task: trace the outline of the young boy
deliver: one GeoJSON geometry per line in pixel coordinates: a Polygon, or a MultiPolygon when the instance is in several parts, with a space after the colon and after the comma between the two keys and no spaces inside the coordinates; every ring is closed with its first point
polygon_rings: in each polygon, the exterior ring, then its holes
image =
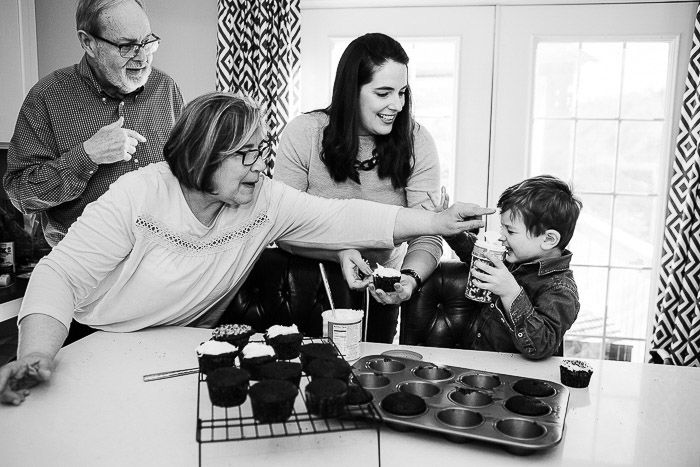
{"type": "MultiPolygon", "coordinates": [[[[464,346],[469,349],[508,352],[519,352],[529,359],[541,359],[551,356],[561,348],[564,334],[572,325],[579,311],[578,295],[572,272],[569,268],[572,254],[566,248],[573,234],[582,204],[572,193],[568,185],[555,177],[543,175],[527,179],[506,189],[500,197],[497,205],[501,213],[501,240],[506,248],[505,263],[495,258],[494,267],[482,261],[477,262],[478,270],[473,273],[478,286],[491,292],[491,303],[470,302],[476,309],[464,340],[464,346]]],[[[469,265],[476,235],[464,233],[445,239],[461,260],[469,265]]],[[[440,208],[444,209],[447,200],[443,198],[440,208]]]]}

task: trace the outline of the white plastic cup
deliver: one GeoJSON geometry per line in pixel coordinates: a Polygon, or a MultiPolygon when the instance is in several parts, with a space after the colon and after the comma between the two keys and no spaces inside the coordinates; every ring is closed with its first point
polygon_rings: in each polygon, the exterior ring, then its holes
{"type": "Polygon", "coordinates": [[[336,309],[334,310],[327,310],[322,313],[323,325],[323,337],[329,337],[346,360],[357,360],[360,356],[360,344],[362,332],[362,320],[364,316],[364,310],[346,309],[336,309]]]}

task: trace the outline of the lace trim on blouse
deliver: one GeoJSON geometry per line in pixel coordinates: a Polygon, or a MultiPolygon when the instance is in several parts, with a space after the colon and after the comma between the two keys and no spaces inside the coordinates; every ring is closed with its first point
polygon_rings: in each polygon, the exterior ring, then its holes
{"type": "Polygon", "coordinates": [[[202,240],[193,236],[175,232],[166,225],[159,222],[148,216],[139,215],[136,220],[136,227],[148,237],[156,239],[158,243],[177,251],[194,255],[198,255],[227,250],[230,243],[241,240],[250,235],[253,231],[270,222],[266,213],[259,213],[250,221],[240,226],[228,230],[221,234],[202,240]]]}

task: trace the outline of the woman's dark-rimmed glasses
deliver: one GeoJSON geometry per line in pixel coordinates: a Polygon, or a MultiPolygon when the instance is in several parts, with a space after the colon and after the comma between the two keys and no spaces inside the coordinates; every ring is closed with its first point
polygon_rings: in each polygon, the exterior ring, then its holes
{"type": "Polygon", "coordinates": [[[158,49],[161,38],[152,33],[144,39],[141,43],[130,43],[118,44],[93,33],[92,36],[119,49],[120,55],[124,58],[135,58],[140,52],[142,48],[146,54],[152,54],[158,49]]]}
{"type": "Polygon", "coordinates": [[[253,166],[261,156],[267,166],[271,166],[273,161],[272,142],[268,140],[264,140],[259,143],[258,147],[254,149],[242,150],[236,151],[235,154],[242,157],[242,164],[245,166],[253,166]]]}

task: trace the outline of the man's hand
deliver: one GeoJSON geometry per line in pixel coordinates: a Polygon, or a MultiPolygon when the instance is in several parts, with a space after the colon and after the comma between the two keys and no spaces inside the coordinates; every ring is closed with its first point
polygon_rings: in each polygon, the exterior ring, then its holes
{"type": "Polygon", "coordinates": [[[23,357],[16,361],[7,364],[0,368],[0,402],[7,404],[17,405],[21,404],[30,393],[29,389],[41,383],[49,380],[55,367],[54,360],[45,354],[34,353],[23,357]]]}
{"type": "Polygon", "coordinates": [[[84,150],[91,160],[97,164],[107,164],[122,161],[128,161],[136,151],[136,148],[139,142],[146,142],[146,138],[134,130],[123,128],[124,117],[120,117],[118,120],[99,129],[93,136],[83,143],[84,150]]]}
{"type": "Polygon", "coordinates": [[[441,235],[448,236],[455,235],[465,231],[481,228],[485,225],[482,216],[494,213],[496,209],[490,208],[483,208],[475,204],[458,202],[441,212],[437,215],[438,223],[438,230],[441,235]]]}
{"type": "Polygon", "coordinates": [[[347,250],[342,250],[338,252],[338,258],[343,275],[350,289],[356,290],[365,288],[371,280],[372,270],[362,257],[359,251],[354,249],[349,249],[347,250]],[[361,271],[364,276],[364,279],[361,278],[359,272],[361,271]]]}
{"type": "Polygon", "coordinates": [[[494,266],[482,261],[477,261],[475,264],[476,268],[472,272],[476,285],[481,288],[492,292],[500,297],[503,304],[509,312],[512,304],[520,292],[520,286],[502,261],[496,257],[490,257],[494,264],[494,266]]]}

